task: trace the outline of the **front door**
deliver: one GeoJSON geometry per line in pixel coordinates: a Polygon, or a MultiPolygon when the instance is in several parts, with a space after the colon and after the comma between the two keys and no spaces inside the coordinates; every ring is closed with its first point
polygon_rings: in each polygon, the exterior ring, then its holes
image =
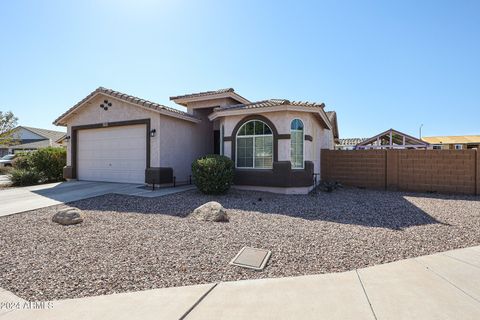
{"type": "Polygon", "coordinates": [[[214,133],[214,139],[213,144],[214,142],[214,154],[220,154],[220,130],[214,130],[213,135],[214,133]]]}

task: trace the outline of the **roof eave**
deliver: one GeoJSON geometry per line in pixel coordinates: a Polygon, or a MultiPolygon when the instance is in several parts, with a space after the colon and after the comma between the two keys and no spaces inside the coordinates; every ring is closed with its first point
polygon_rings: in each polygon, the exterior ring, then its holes
{"type": "Polygon", "coordinates": [[[215,99],[230,98],[239,102],[239,103],[246,104],[250,103],[251,102],[247,99],[234,92],[221,92],[223,93],[219,93],[206,95],[194,97],[170,97],[170,100],[178,104],[186,107],[188,103],[200,101],[213,100],[215,99]]]}
{"type": "Polygon", "coordinates": [[[295,111],[313,113],[318,114],[320,118],[329,131],[333,129],[331,124],[323,108],[323,103],[322,106],[316,107],[308,107],[289,105],[278,105],[266,107],[256,108],[245,108],[231,109],[219,110],[215,111],[208,116],[209,120],[212,121],[220,117],[227,116],[260,113],[272,112],[287,111],[295,111]]]}

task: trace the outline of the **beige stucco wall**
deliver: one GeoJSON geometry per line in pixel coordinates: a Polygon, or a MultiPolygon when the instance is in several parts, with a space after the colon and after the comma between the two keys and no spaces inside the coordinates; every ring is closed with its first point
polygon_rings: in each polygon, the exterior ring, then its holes
{"type": "MultiPolygon", "coordinates": [[[[278,134],[290,134],[291,121],[295,119],[300,119],[304,124],[305,135],[311,135],[314,141],[305,141],[304,150],[304,160],[314,162],[314,173],[320,173],[320,150],[324,148],[333,149],[334,145],[333,136],[333,131],[323,128],[319,121],[313,113],[303,112],[282,111],[278,112],[274,112],[258,113],[271,121],[276,127],[278,134]]],[[[221,118],[219,122],[225,129],[225,136],[230,138],[235,127],[246,115],[235,115],[221,118]]],[[[291,161],[291,143],[290,139],[280,139],[278,142],[278,161],[291,161]]],[[[224,144],[225,155],[231,157],[232,151],[232,143],[229,141],[225,141],[224,144]]]]}
{"type": "Polygon", "coordinates": [[[160,123],[160,144],[161,156],[160,163],[161,167],[172,167],[176,178],[179,183],[188,181],[191,174],[191,165],[194,160],[199,157],[213,152],[213,140],[212,123],[207,120],[203,119],[201,123],[193,123],[170,117],[162,116],[160,123]]]}
{"type": "MultiPolygon", "coordinates": [[[[110,122],[136,120],[149,118],[151,121],[151,128],[157,130],[160,126],[160,114],[143,108],[138,107],[126,102],[102,95],[98,95],[78,111],[71,115],[67,120],[67,135],[71,135],[71,127],[73,126],[104,123],[110,122]],[[100,108],[100,103],[101,105],[106,98],[113,105],[106,111],[100,108]]],[[[158,133],[156,136],[151,138],[151,167],[157,167],[160,165],[160,141],[158,133]]],[[[67,147],[67,165],[71,165],[71,141],[69,141],[67,147]]]]}

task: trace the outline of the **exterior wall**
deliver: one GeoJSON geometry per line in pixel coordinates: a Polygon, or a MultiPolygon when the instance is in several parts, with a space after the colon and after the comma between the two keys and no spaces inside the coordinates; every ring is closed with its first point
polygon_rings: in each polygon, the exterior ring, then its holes
{"type": "Polygon", "coordinates": [[[9,149],[7,148],[0,148],[0,157],[2,157],[8,154],[9,154],[9,149]]]}
{"type": "Polygon", "coordinates": [[[429,149],[433,149],[433,146],[435,146],[439,145],[441,148],[441,150],[455,150],[455,146],[458,145],[462,145],[462,150],[473,149],[475,148],[478,149],[480,148],[480,143],[478,144],[474,143],[464,144],[459,143],[457,144],[431,144],[429,147],[429,149]]]}
{"type": "Polygon", "coordinates": [[[381,189],[429,192],[472,194],[480,194],[480,156],[478,150],[357,150],[353,151],[323,150],[322,155],[322,180],[338,181],[347,185],[381,189]]]}
{"type": "Polygon", "coordinates": [[[331,181],[337,181],[347,185],[367,188],[380,189],[385,188],[385,176],[386,172],[385,161],[385,150],[358,150],[350,151],[328,150],[322,150],[322,172],[321,176],[322,180],[331,181]]]}
{"type": "MultiPolygon", "coordinates": [[[[145,119],[150,119],[151,123],[151,129],[156,129],[157,133],[159,132],[160,124],[160,116],[158,113],[135,106],[123,101],[101,95],[99,95],[92,100],[89,104],[85,106],[68,119],[67,135],[71,136],[71,127],[74,126],[122,121],[145,119]],[[113,103],[106,112],[98,106],[106,99],[113,103]]],[[[151,154],[150,163],[152,167],[160,167],[160,143],[159,135],[157,134],[150,139],[151,154]]],[[[71,153],[71,141],[68,141],[67,148],[67,166],[72,165],[71,153]]]]}
{"type": "Polygon", "coordinates": [[[160,163],[160,167],[172,167],[174,176],[176,177],[178,183],[187,182],[191,174],[191,165],[194,160],[199,157],[208,154],[213,153],[213,138],[212,123],[207,119],[203,118],[201,123],[197,124],[174,118],[162,115],[159,128],[160,144],[160,150],[161,154],[160,163]]]}
{"type": "MultiPolygon", "coordinates": [[[[314,180],[314,174],[317,174],[316,181],[319,181],[320,167],[320,156],[322,148],[333,148],[334,143],[332,130],[324,129],[314,114],[305,112],[290,112],[283,111],[279,112],[265,112],[249,116],[258,116],[266,118],[274,125],[277,132],[277,137],[274,136],[274,146],[276,155],[272,169],[237,169],[236,174],[235,183],[243,185],[268,186],[273,190],[279,189],[275,187],[289,188],[294,193],[299,192],[306,193],[313,184],[314,180]],[[305,165],[304,169],[291,169],[291,142],[290,138],[291,128],[291,122],[295,119],[300,119],[304,125],[304,133],[306,137],[304,141],[304,157],[305,165]]],[[[239,123],[243,122],[246,115],[235,115],[226,117],[221,119],[219,125],[225,127],[225,136],[227,139],[224,143],[224,147],[225,155],[235,160],[234,157],[235,131],[239,123]]]]}
{"type": "Polygon", "coordinates": [[[398,189],[403,190],[450,193],[475,194],[476,176],[476,150],[434,150],[425,152],[421,150],[399,150],[395,153],[398,158],[398,189]]]}
{"type": "MultiPolygon", "coordinates": [[[[332,131],[321,127],[321,126],[312,114],[303,112],[268,112],[266,113],[258,113],[258,115],[265,117],[271,121],[275,126],[279,135],[283,135],[290,134],[291,121],[295,119],[300,119],[304,124],[304,134],[312,137],[313,141],[305,141],[304,148],[304,161],[312,161],[315,165],[314,172],[320,173],[320,149],[327,148],[333,148],[334,143],[332,131]]],[[[236,115],[223,118],[220,122],[220,125],[224,125],[225,129],[225,136],[234,139],[232,135],[235,127],[246,115],[236,115]]],[[[278,144],[278,161],[291,161],[291,156],[290,150],[291,146],[290,139],[279,139],[278,144]]],[[[225,141],[224,144],[225,155],[231,157],[232,151],[232,143],[229,141],[225,141]]]]}

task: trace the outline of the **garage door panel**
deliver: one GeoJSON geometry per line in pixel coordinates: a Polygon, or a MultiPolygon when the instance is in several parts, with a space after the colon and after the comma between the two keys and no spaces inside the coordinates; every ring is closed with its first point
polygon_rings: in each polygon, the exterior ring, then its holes
{"type": "Polygon", "coordinates": [[[77,152],[78,172],[78,176],[79,180],[142,183],[144,183],[146,163],[146,130],[145,125],[135,125],[133,126],[125,126],[106,128],[80,130],[78,136],[78,148],[77,152]]]}

